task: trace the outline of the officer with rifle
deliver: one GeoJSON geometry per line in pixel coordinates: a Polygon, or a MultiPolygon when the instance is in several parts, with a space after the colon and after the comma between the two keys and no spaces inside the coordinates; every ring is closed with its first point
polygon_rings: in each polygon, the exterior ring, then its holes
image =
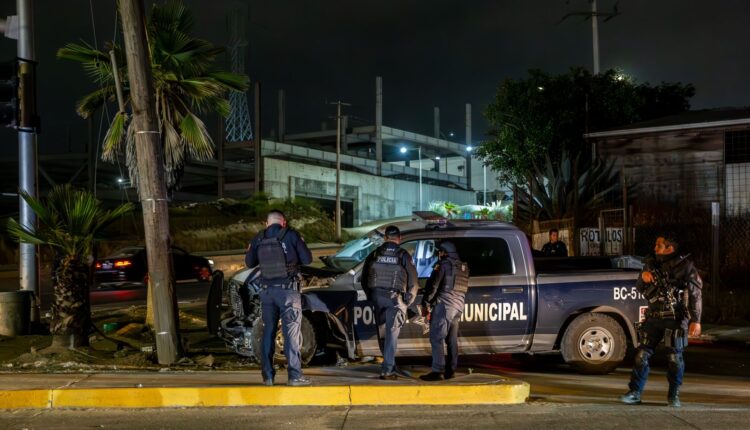
{"type": "Polygon", "coordinates": [[[674,235],[667,234],[657,237],[654,249],[655,257],[647,260],[636,286],[639,292],[647,299],[649,303],[645,321],[639,326],[639,338],[640,344],[637,349],[628,392],[620,397],[621,402],[628,404],[637,404],[641,402],[641,396],[649,374],[649,361],[659,343],[663,340],[668,354],[668,367],[667,378],[669,383],[668,404],[672,407],[680,407],[679,390],[682,383],[684,371],[683,349],[688,345],[688,337],[699,337],[701,332],[702,290],[702,280],[697,270],[688,257],[678,254],[678,241],[674,235]]]}

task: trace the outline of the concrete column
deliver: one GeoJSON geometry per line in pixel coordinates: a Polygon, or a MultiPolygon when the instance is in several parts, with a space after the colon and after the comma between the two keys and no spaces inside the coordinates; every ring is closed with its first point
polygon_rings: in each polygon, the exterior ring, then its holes
{"type": "Polygon", "coordinates": [[[285,93],[283,89],[278,90],[278,142],[285,142],[285,93]]]}
{"type": "Polygon", "coordinates": [[[348,130],[348,115],[344,115],[342,118],[342,126],[341,145],[341,149],[342,153],[347,153],[348,151],[347,128],[348,130]]]}
{"type": "Polygon", "coordinates": [[[440,111],[439,107],[434,107],[434,137],[439,139],[440,137],[440,111]]]}
{"type": "Polygon", "coordinates": [[[376,98],[375,121],[375,139],[376,149],[375,147],[376,155],[376,172],[378,176],[382,175],[382,127],[383,123],[382,110],[383,106],[382,91],[382,77],[378,76],[376,78],[376,98]]]}

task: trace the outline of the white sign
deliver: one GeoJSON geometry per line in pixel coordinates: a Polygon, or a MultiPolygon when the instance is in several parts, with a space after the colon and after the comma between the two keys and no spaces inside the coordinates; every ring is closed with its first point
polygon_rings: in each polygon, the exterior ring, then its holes
{"type": "MultiPolygon", "coordinates": [[[[582,228],[579,230],[580,252],[580,256],[597,256],[601,255],[601,240],[600,233],[598,228],[582,228]]],[[[604,247],[605,255],[621,255],[623,248],[623,227],[605,227],[604,247]]]]}

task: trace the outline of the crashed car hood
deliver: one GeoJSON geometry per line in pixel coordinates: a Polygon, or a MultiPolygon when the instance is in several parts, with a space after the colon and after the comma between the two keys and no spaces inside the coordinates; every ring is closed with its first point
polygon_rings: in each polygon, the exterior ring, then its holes
{"type": "MultiPolygon", "coordinates": [[[[305,284],[302,288],[302,292],[318,290],[346,290],[350,291],[355,289],[354,282],[354,276],[356,272],[354,269],[347,272],[343,272],[325,267],[324,268],[305,266],[300,266],[300,272],[305,284]]],[[[244,283],[248,280],[248,276],[252,275],[253,279],[257,278],[259,273],[256,267],[249,269],[245,269],[235,274],[231,279],[237,282],[244,283]]]]}

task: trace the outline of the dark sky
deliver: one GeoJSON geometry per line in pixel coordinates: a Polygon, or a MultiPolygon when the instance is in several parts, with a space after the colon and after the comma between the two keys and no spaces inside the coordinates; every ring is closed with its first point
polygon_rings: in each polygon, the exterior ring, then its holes
{"type": "MultiPolygon", "coordinates": [[[[487,126],[480,114],[502,79],[523,77],[529,68],[561,73],[575,65],[591,66],[591,24],[579,18],[558,22],[567,11],[588,9],[588,0],[399,0],[251,1],[249,5],[247,74],[264,85],[264,129],[268,131],[276,124],[276,91],[283,87],[287,93],[287,132],[317,129],[322,119],[334,111],[326,102],[341,99],[354,105],[349,112],[369,122],[374,118],[374,76],[381,75],[384,80],[384,124],[431,135],[433,105],[441,108],[443,130],[463,135],[463,111],[465,102],[474,104],[475,138],[480,139],[487,126]]],[[[694,83],[698,92],[692,103],[695,108],[750,105],[750,25],[750,3],[746,0],[620,0],[621,16],[600,25],[601,69],[617,67],[641,82],[677,81],[694,83]]],[[[55,51],[66,42],[81,40],[94,44],[90,7],[92,3],[98,46],[113,38],[115,0],[36,0],[36,9],[40,91],[39,101],[45,129],[39,139],[42,153],[81,150],[86,134],[85,122],[76,116],[73,105],[79,97],[94,88],[77,64],[55,60],[55,51]]],[[[220,45],[227,42],[226,15],[236,1],[226,0],[194,1],[187,1],[196,14],[196,34],[220,45]]],[[[15,56],[15,41],[3,38],[0,42],[2,59],[15,56]]],[[[0,134],[9,154],[15,152],[15,133],[4,131],[0,134]]],[[[13,14],[15,2],[7,1],[0,3],[0,16],[13,14]]],[[[600,10],[610,10],[615,1],[599,0],[600,10]]]]}

